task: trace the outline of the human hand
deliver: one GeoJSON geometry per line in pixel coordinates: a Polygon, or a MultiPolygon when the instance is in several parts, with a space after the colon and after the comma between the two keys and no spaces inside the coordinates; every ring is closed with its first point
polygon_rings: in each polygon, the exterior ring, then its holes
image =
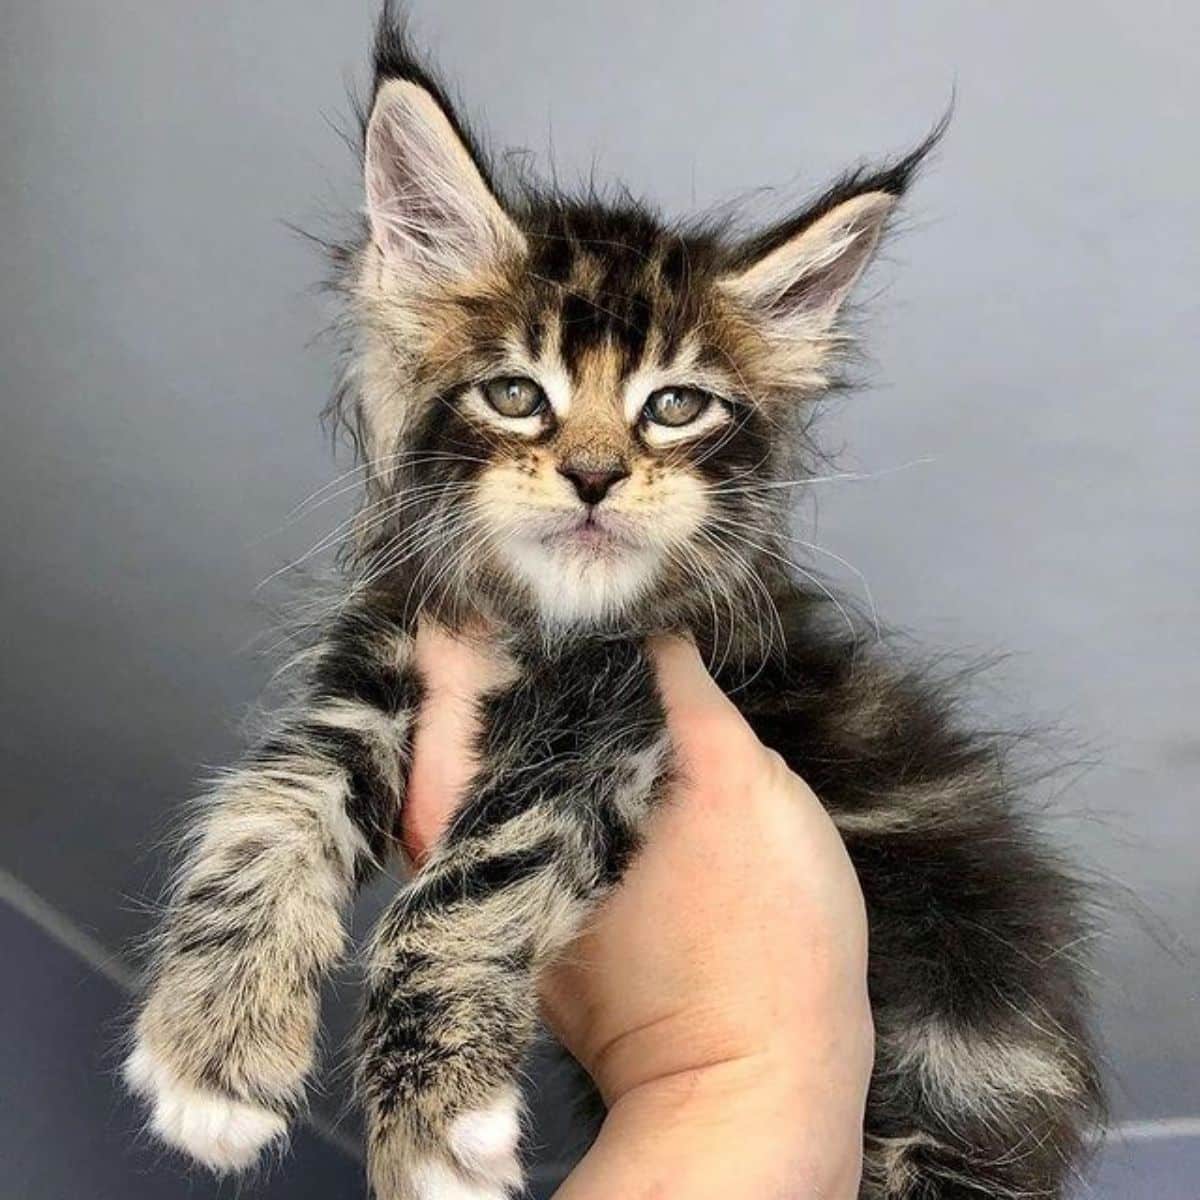
{"type": "MultiPolygon", "coordinates": [[[[872,1060],[872,1029],[866,986],[866,923],[860,888],[839,836],[816,797],[754,733],[708,675],[692,644],[666,638],[652,647],[681,777],[648,831],[647,843],[621,884],[543,983],[543,1008],[550,1027],[592,1075],[610,1110],[599,1138],[558,1194],[561,1200],[669,1197],[679,1200],[785,1197],[849,1200],[858,1194],[863,1109],[872,1060]]],[[[426,626],[417,641],[418,664],[429,688],[416,737],[403,837],[411,855],[419,861],[445,826],[473,770],[470,754],[475,698],[504,677],[505,667],[476,644],[426,626]]]]}

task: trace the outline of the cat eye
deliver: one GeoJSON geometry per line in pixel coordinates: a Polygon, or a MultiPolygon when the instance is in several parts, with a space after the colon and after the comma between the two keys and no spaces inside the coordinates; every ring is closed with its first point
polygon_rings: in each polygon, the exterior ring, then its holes
{"type": "Polygon", "coordinates": [[[524,418],[538,414],[546,407],[547,401],[544,391],[530,378],[514,377],[500,377],[482,385],[482,391],[489,405],[502,416],[513,418],[524,418]]]}
{"type": "Polygon", "coordinates": [[[669,387],[657,390],[649,396],[643,409],[643,417],[650,422],[667,427],[680,427],[692,423],[706,411],[712,402],[712,396],[698,389],[683,387],[669,387]]]}

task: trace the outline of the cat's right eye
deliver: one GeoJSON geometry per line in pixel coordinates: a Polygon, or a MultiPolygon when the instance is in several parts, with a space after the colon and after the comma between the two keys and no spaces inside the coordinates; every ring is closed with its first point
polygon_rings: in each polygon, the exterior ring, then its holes
{"type": "Polygon", "coordinates": [[[489,381],[482,386],[483,395],[491,407],[502,416],[519,419],[537,415],[547,406],[547,398],[541,387],[532,380],[525,377],[513,376],[500,378],[489,381]]]}

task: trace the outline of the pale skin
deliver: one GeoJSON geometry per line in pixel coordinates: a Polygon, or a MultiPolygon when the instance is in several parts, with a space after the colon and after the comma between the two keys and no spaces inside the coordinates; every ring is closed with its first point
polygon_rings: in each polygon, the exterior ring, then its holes
{"type": "MultiPolygon", "coordinates": [[[[866,981],[867,929],[861,890],[838,833],[814,794],[754,733],[709,676],[694,646],[681,639],[661,639],[652,648],[681,776],[652,824],[645,847],[617,890],[542,985],[543,1013],[552,1030],[592,1076],[609,1109],[599,1138],[556,1195],[556,1200],[741,1200],[855,1200],[860,1180],[863,1112],[874,1050],[866,981]]],[[[443,829],[471,775],[475,698],[504,673],[481,645],[427,625],[417,638],[418,665],[429,689],[417,732],[402,836],[418,862],[443,829]]]]}

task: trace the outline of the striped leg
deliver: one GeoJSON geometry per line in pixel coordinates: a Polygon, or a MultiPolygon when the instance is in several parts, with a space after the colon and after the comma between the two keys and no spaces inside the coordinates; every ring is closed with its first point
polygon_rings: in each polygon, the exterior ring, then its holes
{"type": "Polygon", "coordinates": [[[236,1170],[252,1165],[263,1147],[283,1137],[313,1064],[321,978],[343,951],[343,911],[358,885],[386,855],[404,787],[403,771],[420,687],[409,665],[411,640],[380,614],[365,608],[341,619],[313,656],[301,703],[280,731],[220,782],[208,800],[158,937],[147,997],[137,1022],[125,1078],[150,1104],[154,1133],[215,1171],[236,1170]]]}
{"type": "Polygon", "coordinates": [[[609,645],[529,669],[523,678],[485,705],[484,765],[467,802],[433,858],[379,922],[372,945],[360,1065],[360,1089],[368,1115],[371,1180],[378,1200],[500,1200],[520,1188],[518,1067],[536,1026],[535,977],[578,930],[589,909],[617,882],[639,841],[643,818],[659,794],[669,767],[668,743],[649,667],[637,647],[609,645]]]}

